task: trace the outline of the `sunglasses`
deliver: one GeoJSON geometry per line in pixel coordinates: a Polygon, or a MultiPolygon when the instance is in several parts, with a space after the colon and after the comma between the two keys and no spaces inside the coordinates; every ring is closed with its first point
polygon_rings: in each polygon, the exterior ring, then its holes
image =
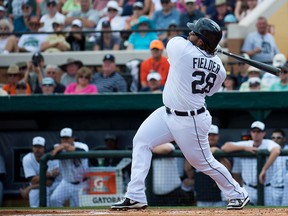
{"type": "Polygon", "coordinates": [[[51,74],[56,74],[56,71],[47,71],[46,73],[50,75],[51,74]]]}
{"type": "Polygon", "coordinates": [[[133,7],[133,10],[142,10],[144,8],[137,7],[133,7]]]}
{"type": "Polygon", "coordinates": [[[19,76],[19,74],[8,74],[9,77],[15,77],[19,76]]]}
{"type": "Polygon", "coordinates": [[[49,4],[48,2],[47,7],[55,7],[56,5],[56,3],[54,2],[50,3],[49,4]]]}
{"type": "Polygon", "coordinates": [[[51,87],[55,85],[52,84],[42,84],[42,86],[51,87]]]}
{"type": "Polygon", "coordinates": [[[89,76],[79,76],[79,78],[91,79],[90,78],[89,76]]]}
{"type": "Polygon", "coordinates": [[[108,11],[109,12],[113,12],[111,11],[116,12],[117,12],[117,10],[113,8],[109,8],[108,11]]]}
{"type": "Polygon", "coordinates": [[[170,1],[161,1],[161,4],[166,4],[170,3],[170,1]]]}
{"type": "Polygon", "coordinates": [[[3,27],[5,28],[0,27],[0,31],[9,31],[9,28],[7,27],[3,27]]]}
{"type": "Polygon", "coordinates": [[[22,6],[21,9],[23,10],[27,10],[31,7],[27,6],[22,6]]]}
{"type": "Polygon", "coordinates": [[[257,130],[253,130],[250,132],[255,133],[261,133],[263,131],[257,130]]]}
{"type": "Polygon", "coordinates": [[[281,136],[276,136],[278,137],[272,136],[271,139],[283,139],[283,137],[281,136]]]}

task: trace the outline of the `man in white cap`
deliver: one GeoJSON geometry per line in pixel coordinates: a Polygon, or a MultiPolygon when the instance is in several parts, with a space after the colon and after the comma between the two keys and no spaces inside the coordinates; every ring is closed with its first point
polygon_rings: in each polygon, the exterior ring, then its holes
{"type": "MultiPolygon", "coordinates": [[[[39,207],[39,196],[40,166],[39,162],[41,158],[45,153],[45,140],[42,136],[33,137],[32,146],[33,144],[32,151],[24,156],[22,161],[25,177],[29,182],[29,186],[24,189],[20,188],[20,192],[23,197],[29,196],[29,204],[31,208],[35,208],[39,207]]],[[[46,180],[47,190],[47,204],[49,207],[49,196],[51,192],[55,187],[54,182],[56,183],[55,178],[59,175],[58,162],[57,160],[50,160],[48,163],[48,169],[46,173],[47,181],[46,180]]]]}
{"type": "Polygon", "coordinates": [[[161,75],[157,72],[152,72],[148,74],[147,78],[147,82],[148,86],[141,89],[141,91],[146,91],[147,93],[147,91],[151,92],[156,93],[162,92],[164,87],[161,84],[161,75]]]}
{"type": "Polygon", "coordinates": [[[232,173],[236,173],[240,174],[244,185],[243,186],[249,194],[250,202],[255,205],[259,204],[258,203],[257,188],[258,183],[258,179],[264,187],[264,205],[268,206],[272,205],[271,192],[271,179],[273,171],[273,166],[271,166],[276,159],[280,153],[281,148],[280,145],[273,141],[274,140],[264,139],[266,134],[265,129],[265,124],[259,121],[252,122],[250,134],[253,140],[234,142],[227,142],[223,145],[221,149],[225,152],[246,151],[251,153],[255,153],[259,150],[268,150],[270,153],[258,177],[257,175],[257,158],[247,158],[243,157],[236,160],[233,165],[232,173]]]}
{"type": "MultiPolygon", "coordinates": [[[[60,172],[63,176],[62,180],[58,186],[54,191],[51,196],[50,200],[51,202],[51,206],[56,207],[63,207],[65,202],[69,199],[70,207],[75,207],[79,206],[79,190],[83,188],[87,179],[84,175],[88,167],[88,159],[80,159],[76,158],[74,159],[64,159],[60,160],[60,172]]],[[[63,128],[60,132],[60,143],[54,145],[54,149],[51,153],[52,157],[60,152],[90,151],[87,145],[80,142],[76,142],[71,128],[63,128]]]]}
{"type": "Polygon", "coordinates": [[[85,49],[85,45],[86,41],[85,34],[81,33],[74,33],[77,32],[82,32],[83,28],[83,24],[81,20],[79,19],[74,19],[72,22],[70,32],[66,37],[66,41],[69,43],[71,47],[71,51],[84,51],[85,49]]]}

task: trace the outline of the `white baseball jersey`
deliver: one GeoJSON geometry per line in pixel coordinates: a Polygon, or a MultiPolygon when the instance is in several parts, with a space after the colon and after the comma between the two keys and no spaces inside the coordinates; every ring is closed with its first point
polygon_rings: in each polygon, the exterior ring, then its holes
{"type": "MultiPolygon", "coordinates": [[[[60,160],[60,173],[62,174],[62,178],[66,180],[68,182],[73,182],[82,181],[83,177],[84,174],[88,167],[88,159],[66,159],[64,160],[60,160]]],[[[83,149],[85,151],[89,151],[89,149],[87,145],[83,143],[79,142],[74,142],[74,146],[77,148],[83,149]]],[[[60,144],[55,144],[55,146],[58,146],[60,144]]],[[[62,151],[65,152],[65,150],[62,151]]]]}
{"type": "Polygon", "coordinates": [[[219,90],[226,76],[226,71],[220,59],[217,55],[213,56],[208,55],[199,48],[195,46],[189,41],[181,37],[173,37],[167,45],[167,51],[169,59],[170,67],[167,80],[163,92],[163,103],[168,107],[177,110],[182,111],[197,109],[199,109],[204,106],[206,95],[210,96],[219,90]]]}
{"type": "MultiPolygon", "coordinates": [[[[252,186],[257,186],[258,182],[257,167],[257,159],[255,158],[241,158],[239,162],[238,166],[233,166],[232,172],[237,173],[241,173],[243,181],[247,184],[254,185],[252,186]]],[[[272,140],[264,139],[263,138],[262,144],[257,148],[260,150],[266,150],[270,151],[275,147],[280,147],[277,143],[272,140]]],[[[270,166],[266,173],[266,177],[264,185],[271,183],[271,179],[273,172],[273,166],[270,166]]],[[[235,145],[242,146],[253,147],[253,140],[250,140],[246,141],[233,142],[231,143],[235,145]]]]}

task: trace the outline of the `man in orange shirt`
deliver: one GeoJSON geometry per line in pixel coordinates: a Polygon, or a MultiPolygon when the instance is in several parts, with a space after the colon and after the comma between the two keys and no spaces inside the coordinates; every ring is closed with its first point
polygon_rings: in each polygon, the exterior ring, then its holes
{"type": "Polygon", "coordinates": [[[148,86],[147,79],[148,74],[152,72],[156,72],[160,74],[162,78],[161,80],[161,84],[163,87],[165,83],[168,75],[170,65],[167,58],[163,56],[162,55],[164,48],[164,47],[163,43],[159,40],[153,40],[150,44],[151,57],[143,61],[140,67],[140,73],[141,87],[144,88],[148,86]]]}
{"type": "Polygon", "coordinates": [[[31,90],[29,84],[28,84],[24,82],[20,82],[21,79],[23,75],[21,73],[18,66],[16,65],[10,65],[7,72],[8,79],[8,83],[3,86],[3,89],[10,95],[24,94],[29,95],[31,94],[31,90]]]}

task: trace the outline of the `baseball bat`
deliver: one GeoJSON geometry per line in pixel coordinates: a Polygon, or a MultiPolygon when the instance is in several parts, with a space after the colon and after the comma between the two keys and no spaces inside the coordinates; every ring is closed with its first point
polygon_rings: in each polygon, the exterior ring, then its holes
{"type": "Polygon", "coordinates": [[[279,74],[281,71],[281,69],[264,63],[250,59],[247,59],[239,55],[234,54],[229,52],[224,51],[220,48],[219,50],[218,48],[218,53],[221,53],[228,56],[236,59],[242,62],[246,63],[259,69],[277,76],[279,76],[279,74]]]}

